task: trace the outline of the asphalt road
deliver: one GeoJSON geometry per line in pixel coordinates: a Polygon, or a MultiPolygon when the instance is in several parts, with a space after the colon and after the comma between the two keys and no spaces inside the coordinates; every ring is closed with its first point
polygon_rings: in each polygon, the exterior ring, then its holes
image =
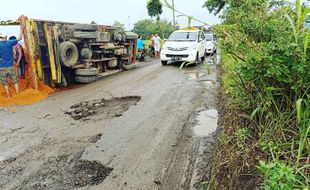
{"type": "Polygon", "coordinates": [[[216,108],[216,69],[214,65],[209,66],[210,73],[208,74],[205,64],[180,70],[177,65],[162,66],[158,61],[152,61],[133,70],[119,73],[105,78],[95,83],[78,88],[53,94],[48,99],[36,104],[27,106],[18,106],[0,110],[0,189],[77,189],[108,190],[129,189],[138,190],[157,189],[170,190],[199,188],[197,184],[205,174],[210,170],[214,143],[213,134],[195,134],[192,129],[198,124],[197,117],[201,111],[216,108]],[[78,113],[77,109],[92,113],[75,121],[68,113],[78,113]],[[82,107],[71,109],[72,105],[78,105],[82,107]]]}

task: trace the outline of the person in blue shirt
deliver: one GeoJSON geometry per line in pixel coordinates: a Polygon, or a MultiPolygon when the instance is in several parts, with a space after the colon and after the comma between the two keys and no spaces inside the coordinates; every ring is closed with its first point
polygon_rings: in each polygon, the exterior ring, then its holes
{"type": "Polygon", "coordinates": [[[8,78],[9,76],[14,85],[17,95],[19,92],[18,78],[14,70],[14,66],[13,47],[22,39],[23,35],[24,26],[22,24],[20,27],[20,33],[18,38],[13,40],[7,40],[7,36],[4,32],[0,32],[0,80],[5,89],[8,98],[10,98],[10,95],[8,85],[8,78]]]}
{"type": "Polygon", "coordinates": [[[137,46],[138,50],[143,50],[144,51],[145,42],[144,41],[142,38],[142,36],[140,36],[137,42],[137,46]]]}
{"type": "Polygon", "coordinates": [[[140,36],[137,42],[138,55],[137,59],[138,57],[138,61],[144,61],[145,52],[144,51],[145,47],[145,43],[143,39],[142,40],[142,36],[140,36]]]}

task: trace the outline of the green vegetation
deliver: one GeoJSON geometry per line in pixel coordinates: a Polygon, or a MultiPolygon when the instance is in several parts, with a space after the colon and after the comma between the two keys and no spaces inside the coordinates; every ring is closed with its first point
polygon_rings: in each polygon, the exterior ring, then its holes
{"type": "MultiPolygon", "coordinates": [[[[303,30],[303,22],[310,8],[302,7],[299,0],[294,5],[281,1],[255,0],[234,0],[230,1],[208,0],[205,5],[209,10],[217,13],[222,10],[224,23],[213,28],[219,39],[219,44],[222,51],[221,79],[223,88],[221,93],[227,97],[229,104],[224,106],[228,113],[229,118],[224,118],[226,127],[220,139],[218,158],[223,158],[220,154],[235,154],[224,161],[230,163],[229,167],[234,167],[234,175],[240,175],[242,170],[249,172],[260,173],[264,180],[265,189],[283,190],[290,189],[309,189],[310,167],[309,163],[310,143],[309,137],[310,123],[310,52],[308,46],[310,33],[303,30]],[[241,160],[243,164],[230,164],[237,161],[232,159],[241,160]],[[228,145],[230,150],[225,150],[228,145]]],[[[222,162],[215,165],[215,180],[219,177],[222,162]]]]}
{"type": "Polygon", "coordinates": [[[215,13],[213,14],[218,14],[224,7],[226,3],[226,1],[224,0],[207,0],[204,5],[204,7],[208,8],[208,9],[210,13],[213,12],[215,13]]]}
{"type": "Polygon", "coordinates": [[[161,15],[163,11],[162,10],[162,5],[160,1],[161,0],[149,0],[147,3],[147,7],[149,16],[154,17],[156,17],[157,21],[160,21],[160,15],[161,15]]]}
{"type": "Polygon", "coordinates": [[[150,39],[150,36],[153,34],[157,33],[162,36],[160,37],[162,38],[168,38],[171,33],[175,30],[175,28],[172,23],[165,20],[162,20],[158,22],[154,21],[150,19],[147,19],[139,21],[134,25],[133,32],[134,32],[144,37],[144,39],[150,39]]]}

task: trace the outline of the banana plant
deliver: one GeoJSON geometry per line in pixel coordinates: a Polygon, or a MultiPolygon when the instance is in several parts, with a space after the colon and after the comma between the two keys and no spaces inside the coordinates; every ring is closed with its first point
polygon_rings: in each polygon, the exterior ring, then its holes
{"type": "Polygon", "coordinates": [[[287,14],[285,14],[285,16],[288,20],[290,24],[294,34],[295,38],[295,42],[297,45],[298,41],[298,35],[299,37],[301,33],[306,32],[307,32],[305,36],[304,43],[304,56],[306,56],[307,51],[309,43],[310,33],[310,31],[305,31],[304,27],[302,27],[303,22],[304,23],[307,16],[310,12],[310,7],[306,7],[302,8],[301,2],[300,0],[296,0],[296,13],[297,19],[295,23],[294,24],[294,20],[287,14]]]}
{"type": "Polygon", "coordinates": [[[190,27],[191,22],[194,20],[205,25],[209,26],[209,24],[194,17],[184,13],[174,8],[175,7],[171,5],[173,4],[168,3],[168,1],[167,0],[163,0],[163,4],[162,2],[163,6],[164,6],[170,9],[175,11],[175,12],[180,14],[180,16],[184,16],[188,18],[188,24],[190,27]]]}
{"type": "Polygon", "coordinates": [[[192,19],[193,21],[193,16],[181,15],[176,16],[179,17],[187,17],[188,21],[188,27],[191,27],[192,19]]]}

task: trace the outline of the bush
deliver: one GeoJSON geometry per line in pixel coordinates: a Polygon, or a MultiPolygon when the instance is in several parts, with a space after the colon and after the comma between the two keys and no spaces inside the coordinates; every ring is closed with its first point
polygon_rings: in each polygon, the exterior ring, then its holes
{"type": "MultiPolygon", "coordinates": [[[[309,183],[309,139],[307,140],[310,128],[309,100],[310,78],[310,53],[308,49],[309,33],[303,30],[302,25],[304,17],[310,10],[301,6],[298,0],[295,7],[289,6],[280,6],[276,9],[269,9],[269,0],[252,0],[250,1],[228,1],[228,5],[223,14],[224,23],[213,28],[213,30],[219,38],[219,43],[222,50],[223,61],[229,61],[229,64],[224,64],[227,68],[223,68],[225,72],[222,77],[224,88],[229,92],[232,106],[241,108],[242,119],[246,118],[246,124],[252,133],[253,141],[260,142],[261,150],[265,153],[257,160],[269,160],[269,164],[260,163],[259,168],[264,177],[266,189],[290,189],[307,187],[309,183]]],[[[246,131],[236,126],[229,126],[234,128],[236,134],[243,137],[246,131]]],[[[238,138],[235,146],[241,147],[246,146],[244,138],[238,138]]]]}

